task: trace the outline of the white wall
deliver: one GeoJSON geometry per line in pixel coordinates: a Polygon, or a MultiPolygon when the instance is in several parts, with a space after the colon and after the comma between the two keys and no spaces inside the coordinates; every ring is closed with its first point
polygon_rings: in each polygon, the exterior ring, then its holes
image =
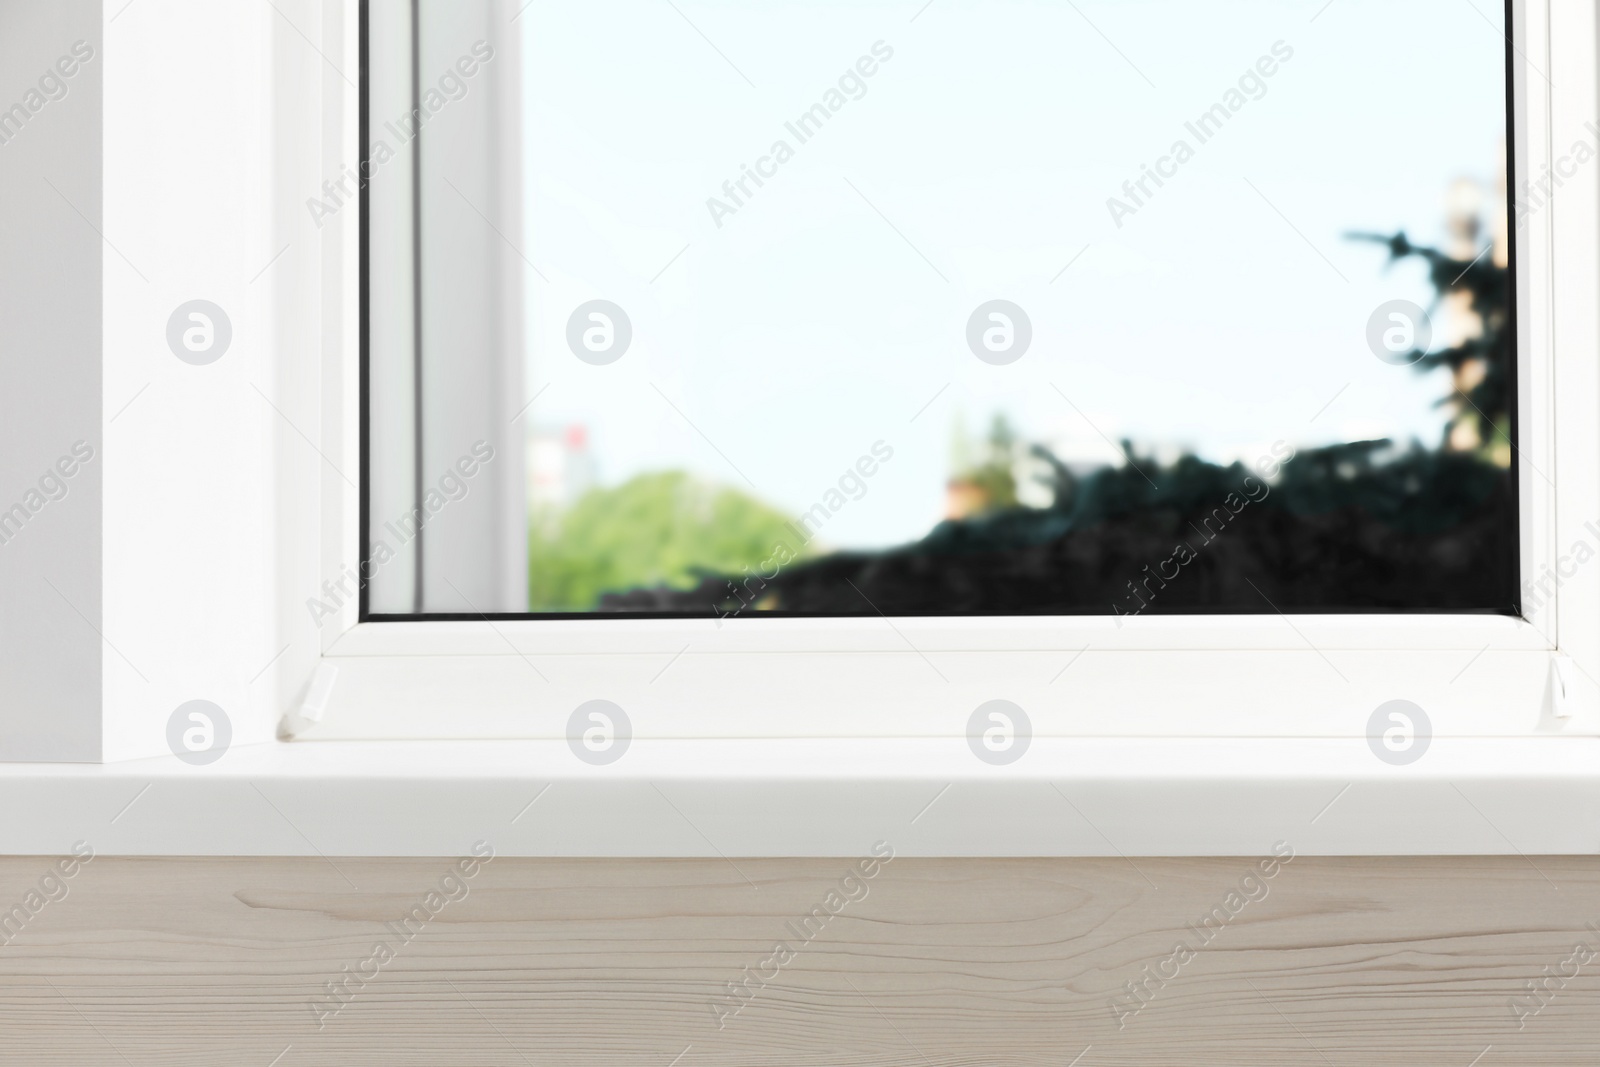
{"type": "Polygon", "coordinates": [[[101,117],[103,65],[100,0],[0,0],[0,759],[88,761],[100,759],[101,611],[101,487],[102,483],[101,260],[117,255],[102,245],[101,117]],[[65,462],[64,495],[50,475],[78,442],[95,457],[85,464],[65,462]]]}

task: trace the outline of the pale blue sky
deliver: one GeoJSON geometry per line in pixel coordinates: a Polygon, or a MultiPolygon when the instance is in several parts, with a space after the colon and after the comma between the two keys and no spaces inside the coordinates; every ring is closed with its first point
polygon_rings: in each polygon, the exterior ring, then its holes
{"type": "Polygon", "coordinates": [[[1097,433],[1228,460],[1285,439],[1299,446],[1383,435],[1437,440],[1445,381],[1379,362],[1364,345],[1367,316],[1387,299],[1431,299],[1420,264],[1385,271],[1382,250],[1342,239],[1345,230],[1407,230],[1415,239],[1441,240],[1446,188],[1460,176],[1491,182],[1505,120],[1500,9],[1477,0],[1332,0],[1225,0],[935,0],[838,2],[705,0],[542,0],[526,16],[527,251],[549,281],[529,280],[530,390],[552,383],[534,408],[539,425],[586,424],[606,485],[650,469],[683,468],[737,486],[746,475],[764,499],[796,513],[820,498],[846,467],[882,438],[896,456],[826,531],[834,545],[880,545],[917,538],[942,514],[954,419],[977,431],[1003,410],[1027,437],[1049,439],[1074,457],[1115,456],[1097,433]],[[573,307],[594,297],[617,301],[633,318],[633,348],[612,366],[586,366],[567,351],[563,332],[573,307]],[[1034,346],[1019,362],[1000,368],[976,360],[963,340],[972,309],[995,297],[1018,302],[1032,317],[1034,346]],[[813,140],[802,145],[784,129],[881,40],[895,52],[813,140]],[[1280,40],[1294,53],[1212,141],[1200,145],[1185,129],[1280,40]],[[1182,137],[1195,157],[1118,230],[1105,202],[1182,137]],[[781,137],[796,155],[718,230],[705,203],[781,137]]]}

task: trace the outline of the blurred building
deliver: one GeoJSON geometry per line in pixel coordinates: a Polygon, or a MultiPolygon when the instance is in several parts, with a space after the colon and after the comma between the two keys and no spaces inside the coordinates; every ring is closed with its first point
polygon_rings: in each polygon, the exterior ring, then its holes
{"type": "Polygon", "coordinates": [[[945,519],[961,520],[1012,507],[1047,509],[1063,504],[1076,480],[1108,466],[1123,466],[1125,458],[1100,438],[1087,439],[1065,435],[1028,439],[1018,436],[1004,416],[994,416],[986,439],[975,441],[970,437],[959,414],[951,430],[951,475],[946,484],[945,519]]]}
{"type": "MultiPolygon", "coordinates": [[[[1491,190],[1475,179],[1462,178],[1451,184],[1445,195],[1446,241],[1441,251],[1461,263],[1488,263],[1505,270],[1510,261],[1510,226],[1505,179],[1506,146],[1503,138],[1499,144],[1495,184],[1491,190]]],[[[1457,451],[1475,451],[1492,447],[1498,431],[1462,398],[1483,382],[1490,370],[1487,358],[1464,359],[1453,371],[1455,393],[1450,400],[1452,416],[1447,436],[1448,447],[1457,451]]],[[[1482,338],[1487,327],[1475,303],[1475,294],[1465,287],[1446,291],[1440,299],[1439,334],[1435,340],[1447,348],[1456,348],[1482,338]]]]}
{"type": "Polygon", "coordinates": [[[529,514],[535,527],[547,535],[553,534],[562,514],[580,499],[595,484],[595,461],[588,442],[588,430],[583,424],[574,424],[557,428],[536,426],[529,433],[526,444],[526,479],[529,514]]]}

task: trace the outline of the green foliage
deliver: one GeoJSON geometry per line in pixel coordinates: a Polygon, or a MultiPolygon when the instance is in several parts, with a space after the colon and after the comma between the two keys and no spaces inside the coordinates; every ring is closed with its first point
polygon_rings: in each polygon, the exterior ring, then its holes
{"type": "Polygon", "coordinates": [[[644,588],[690,589],[708,574],[743,575],[746,566],[753,571],[783,544],[796,559],[806,553],[782,513],[737,490],[701,483],[682,471],[669,471],[640,475],[618,487],[589,490],[549,531],[540,531],[538,522],[530,535],[529,588],[531,611],[595,610],[602,595],[644,588]]]}

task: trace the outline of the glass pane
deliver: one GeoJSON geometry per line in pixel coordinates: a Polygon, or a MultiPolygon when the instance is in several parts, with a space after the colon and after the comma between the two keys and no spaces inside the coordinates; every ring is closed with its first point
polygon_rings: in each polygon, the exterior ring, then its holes
{"type": "MultiPolygon", "coordinates": [[[[1337,0],[1321,10],[1279,0],[932,0],[931,4],[620,0],[605,5],[541,1],[520,14],[508,58],[518,72],[516,230],[503,235],[522,259],[519,366],[529,612],[663,613],[692,616],[1401,611],[1517,611],[1517,504],[1513,460],[1513,235],[1508,220],[1505,12],[1456,0],[1337,0]]],[[[423,279],[466,269],[426,227],[493,225],[491,213],[464,214],[448,183],[423,183],[423,279]]],[[[456,357],[442,342],[421,353],[429,369],[456,357]]],[[[424,610],[468,610],[445,595],[424,610]]]]}

